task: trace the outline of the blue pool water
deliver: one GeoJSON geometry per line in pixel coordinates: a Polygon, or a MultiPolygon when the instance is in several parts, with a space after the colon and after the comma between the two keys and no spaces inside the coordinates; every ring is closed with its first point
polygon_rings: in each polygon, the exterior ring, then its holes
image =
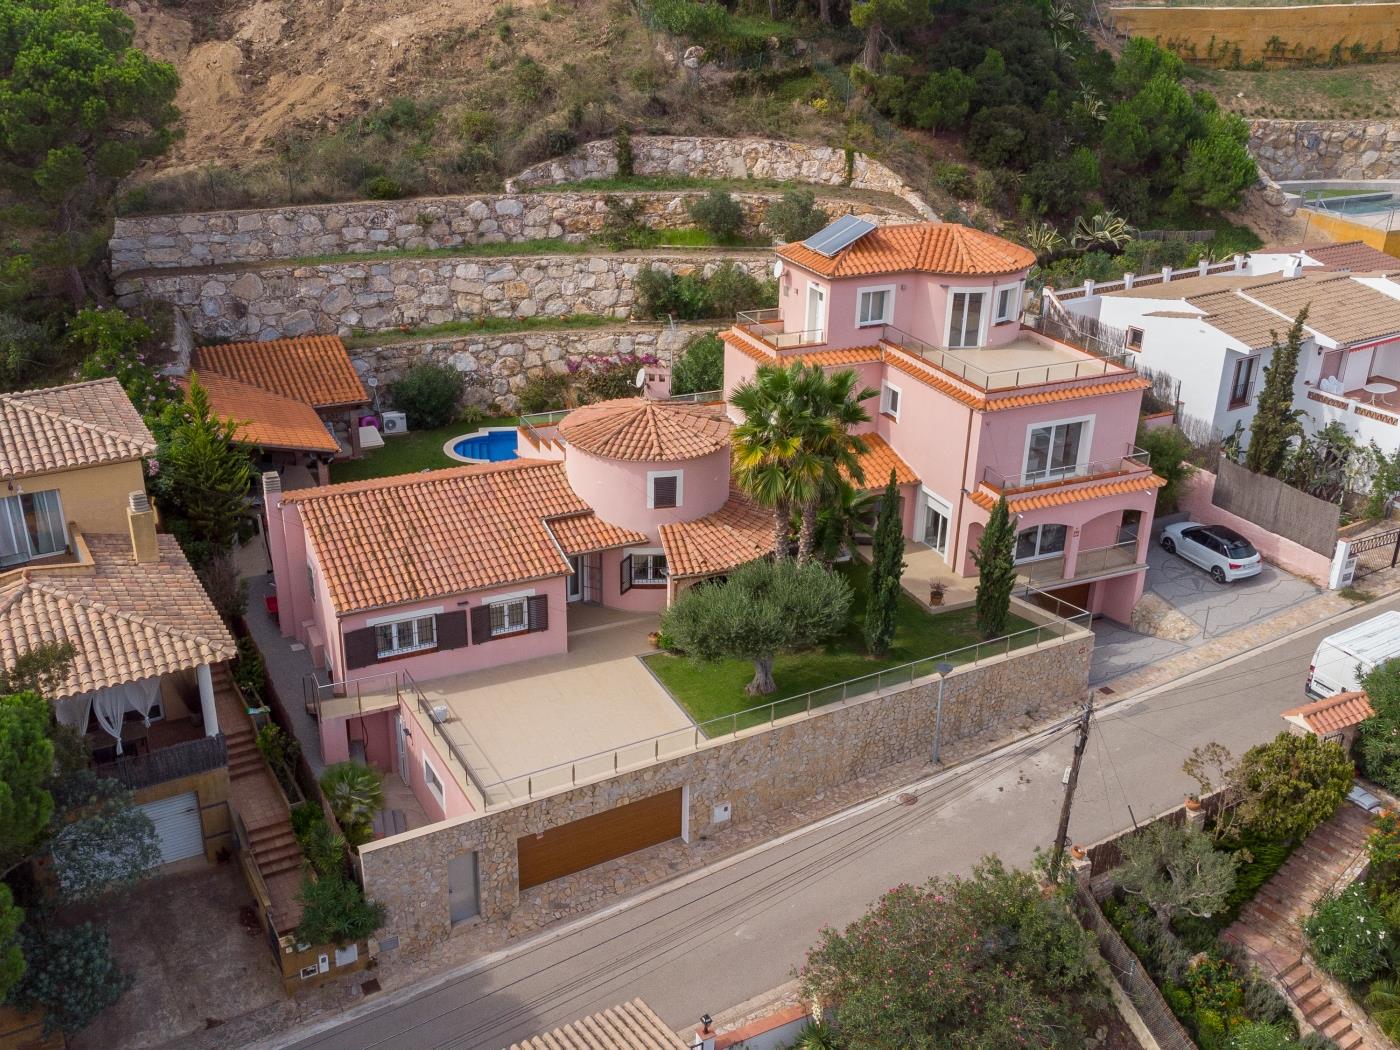
{"type": "Polygon", "coordinates": [[[452,447],[453,453],[464,459],[486,462],[499,462],[517,458],[517,432],[513,429],[492,429],[467,435],[457,440],[452,447]]]}

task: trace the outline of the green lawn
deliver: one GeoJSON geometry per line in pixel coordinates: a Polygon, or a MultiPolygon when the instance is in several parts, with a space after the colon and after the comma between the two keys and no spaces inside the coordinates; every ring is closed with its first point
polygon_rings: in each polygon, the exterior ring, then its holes
{"type": "Polygon", "coordinates": [[[464,465],[444,454],[443,445],[448,440],[483,427],[516,425],[516,417],[488,417],[479,426],[469,426],[459,422],[438,429],[413,432],[403,436],[385,437],[385,447],[367,452],[362,459],[333,463],[330,469],[331,482],[336,483],[365,480],[446,467],[464,465]]]}
{"type": "MultiPolygon", "coordinates": [[[[773,666],[777,692],[765,698],[750,698],[743,690],[754,674],[750,661],[728,660],[710,665],[687,657],[661,653],[645,658],[649,668],[697,723],[738,714],[736,720],[715,728],[724,733],[734,724],[741,728],[769,720],[768,703],[794,697],[791,706],[778,705],[777,718],[805,709],[808,692],[918,660],[937,656],[978,643],[974,610],[970,608],[930,615],[902,592],[894,645],[890,657],[878,661],[865,656],[863,637],[864,605],[869,568],[864,562],[839,567],[855,589],[852,620],[846,631],[821,649],[779,657],[773,666]]],[[[908,671],[849,687],[848,696],[908,680],[908,671]]],[[[842,699],[841,687],[814,696],[813,705],[833,702],[842,699]]],[[[1035,625],[1013,614],[1007,631],[1020,631],[1035,625]]],[[[1006,651],[1005,641],[983,646],[983,657],[1006,651]]],[[[975,655],[971,649],[948,658],[954,664],[969,662],[975,655]]],[[[1034,634],[1012,642],[1033,643],[1034,634]]],[[[932,673],[932,665],[918,669],[920,675],[932,673]]]]}

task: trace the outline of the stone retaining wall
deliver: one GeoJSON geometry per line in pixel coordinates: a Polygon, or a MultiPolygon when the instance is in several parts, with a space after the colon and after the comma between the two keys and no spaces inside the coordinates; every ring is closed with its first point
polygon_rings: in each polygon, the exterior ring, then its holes
{"type": "Polygon", "coordinates": [[[1318,121],[1252,120],[1250,124],[1250,148],[1262,172],[1278,181],[1324,179],[1355,180],[1400,178],[1400,121],[1318,121]]]}
{"type": "Polygon", "coordinates": [[[448,364],[466,375],[465,402],[485,409],[494,404],[510,414],[518,410],[517,394],[529,376],[547,370],[564,371],[566,359],[594,355],[612,357],[629,354],[654,355],[667,364],[696,335],[716,330],[715,326],[631,325],[617,328],[534,331],[407,341],[350,349],[351,362],[362,376],[378,378],[382,389],[418,363],[448,364]]]}
{"type": "MultiPolygon", "coordinates": [[[[634,174],[641,176],[664,175],[720,179],[756,178],[873,190],[898,195],[921,217],[936,221],[938,217],[919,193],[892,170],[862,153],[852,153],[848,172],[847,151],[835,147],[760,139],[662,136],[639,136],[631,138],[634,174]]],[[[532,166],[506,182],[508,192],[618,175],[615,140],[590,141],[567,155],[532,166]]]]}
{"type": "MultiPolygon", "coordinates": [[[[577,192],[438,197],[391,201],[367,201],[279,208],[117,218],[109,249],[113,274],[156,268],[194,268],[235,263],[256,263],[352,253],[413,249],[439,249],[471,244],[514,242],[548,238],[578,241],[600,233],[608,213],[608,198],[631,198],[641,205],[640,221],[650,229],[664,230],[692,226],[687,207],[702,191],[628,194],[577,192]]],[[[818,202],[833,219],[852,212],[880,223],[912,220],[913,213],[837,198],[824,198],[818,202]]],[[[751,227],[766,232],[763,222],[776,194],[736,193],[751,227]]]]}
{"type": "Polygon", "coordinates": [[[265,339],[320,333],[349,335],[355,329],[374,331],[406,326],[418,327],[485,316],[520,317],[595,314],[627,319],[635,302],[634,278],[647,265],[669,272],[710,272],[729,259],[760,280],[771,276],[771,253],[761,252],[698,253],[642,256],[631,254],[525,256],[486,258],[402,258],[296,266],[230,268],[204,273],[147,271],[118,278],[115,283],[119,306],[132,307],[144,299],[166,301],[185,312],[196,335],[202,338],[265,339]]]}
{"type": "MultiPolygon", "coordinates": [[[[801,716],[701,746],[699,750],[516,806],[427,827],[360,848],[365,893],[387,905],[388,920],[379,937],[398,937],[401,950],[413,955],[451,934],[447,888],[449,859],[476,851],[482,917],[488,925],[508,918],[519,902],[517,839],[680,786],[687,790],[688,841],[693,844],[713,829],[712,810],[718,803],[730,803],[733,823],[754,821],[883,768],[931,753],[938,681],[933,676],[883,695],[824,708],[809,718],[801,716]]],[[[1057,711],[1081,699],[1086,690],[1093,636],[1082,630],[1041,648],[954,671],[945,682],[943,740],[956,741],[997,726],[1008,730],[1029,711],[1057,711]]],[[[531,896],[552,895],[561,910],[606,899],[616,893],[617,866],[604,865],[528,891],[531,896]]],[[[646,879],[630,880],[630,890],[646,879]]]]}

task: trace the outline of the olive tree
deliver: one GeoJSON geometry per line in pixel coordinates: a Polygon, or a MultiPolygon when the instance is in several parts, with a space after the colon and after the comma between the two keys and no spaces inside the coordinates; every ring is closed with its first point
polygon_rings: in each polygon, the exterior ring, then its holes
{"type": "Polygon", "coordinates": [[[1235,854],[1216,850],[1210,838],[1195,828],[1158,821],[1124,840],[1122,845],[1123,863],[1114,873],[1115,882],[1128,895],[1140,898],[1166,927],[1177,916],[1207,917],[1221,910],[1234,886],[1238,860],[1235,854]]]}

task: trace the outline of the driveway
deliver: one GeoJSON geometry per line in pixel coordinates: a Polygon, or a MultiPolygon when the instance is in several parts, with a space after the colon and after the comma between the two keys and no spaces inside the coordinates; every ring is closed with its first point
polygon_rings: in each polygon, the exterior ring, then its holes
{"type": "Polygon", "coordinates": [[[1148,549],[1146,591],[1157,595],[1198,627],[1195,636],[1182,640],[1171,640],[1137,633],[1121,625],[1103,619],[1094,625],[1096,640],[1090,675],[1091,682],[1100,683],[1276,614],[1321,593],[1317,586],[1265,562],[1259,576],[1233,583],[1217,584],[1207,572],[1164,550],[1155,539],[1148,549]]]}

